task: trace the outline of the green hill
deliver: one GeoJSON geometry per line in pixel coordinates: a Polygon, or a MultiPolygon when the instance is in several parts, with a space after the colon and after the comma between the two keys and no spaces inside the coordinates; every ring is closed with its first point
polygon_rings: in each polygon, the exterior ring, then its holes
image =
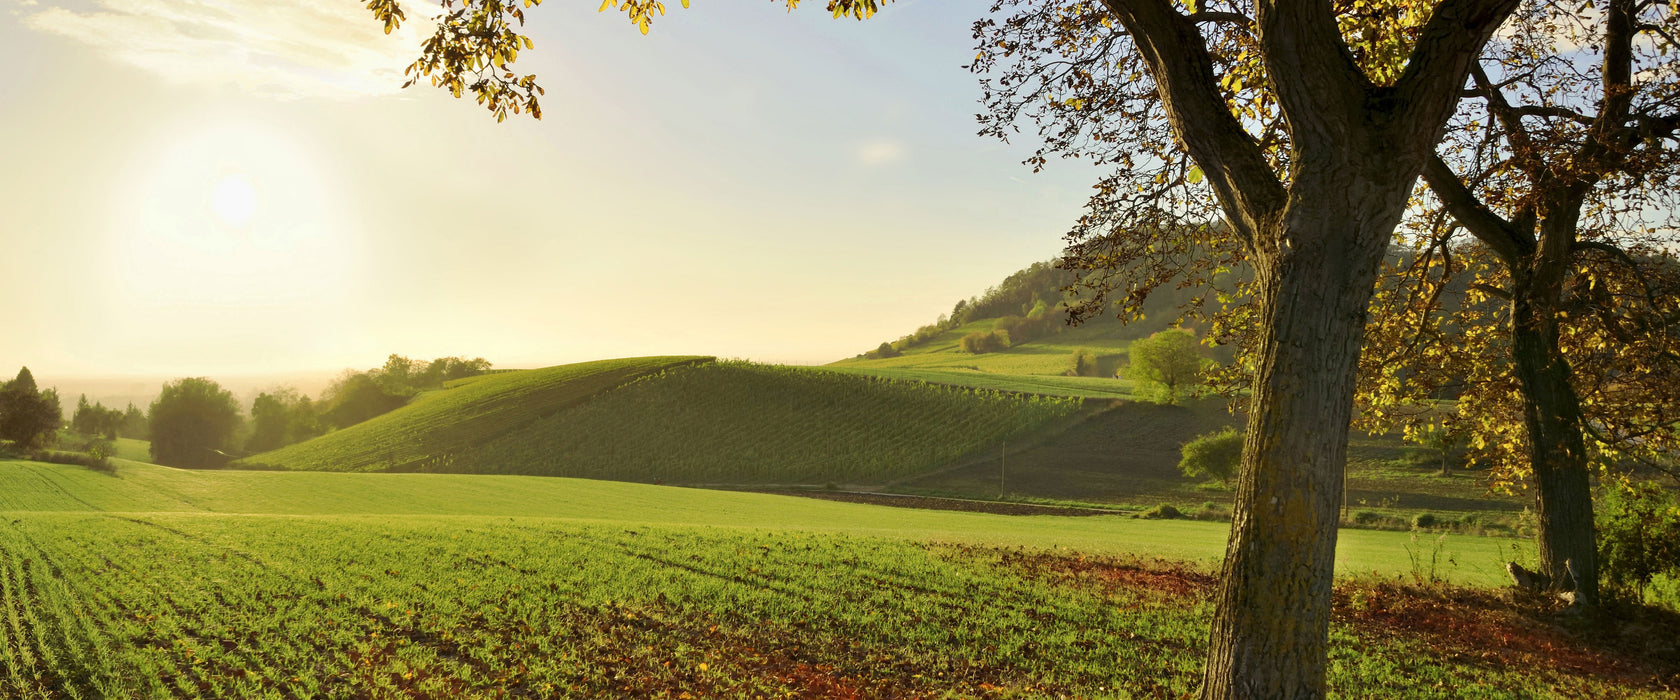
{"type": "Polygon", "coordinates": [[[476,446],[642,376],[669,368],[711,361],[708,357],[654,357],[598,361],[475,377],[445,389],[425,393],[402,408],[321,437],[237,461],[234,467],[339,471],[365,471],[416,470],[421,463],[476,446]]]}
{"type": "Polygon", "coordinates": [[[409,406],[321,438],[243,460],[237,466],[330,471],[406,471],[523,474],[682,483],[763,484],[880,483],[942,467],[966,455],[1080,415],[1080,401],[860,376],[827,370],[690,359],[655,359],[579,365],[500,375],[424,396],[409,406]]]}

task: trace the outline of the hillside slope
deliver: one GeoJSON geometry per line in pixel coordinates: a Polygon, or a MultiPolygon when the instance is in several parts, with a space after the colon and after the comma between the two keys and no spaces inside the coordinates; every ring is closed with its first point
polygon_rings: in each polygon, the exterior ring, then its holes
{"type": "Polygon", "coordinates": [[[950,387],[917,381],[894,381],[823,370],[688,358],[655,358],[576,365],[492,377],[422,397],[408,407],[329,435],[241,461],[234,466],[325,471],[401,471],[538,475],[695,484],[878,484],[942,467],[972,452],[1076,416],[1082,408],[1079,400],[950,387]]]}
{"type": "Polygon", "coordinates": [[[937,468],[971,452],[1074,415],[1081,408],[1078,401],[853,376],[816,369],[728,362],[675,368],[649,376],[464,452],[437,466],[435,470],[462,473],[513,473],[697,484],[876,483],[937,468]]]}
{"type": "Polygon", "coordinates": [[[308,441],[239,460],[233,467],[333,471],[410,471],[422,468],[423,462],[478,445],[644,375],[679,366],[712,361],[707,357],[649,357],[598,361],[490,375],[446,389],[424,394],[400,409],[308,441]]]}

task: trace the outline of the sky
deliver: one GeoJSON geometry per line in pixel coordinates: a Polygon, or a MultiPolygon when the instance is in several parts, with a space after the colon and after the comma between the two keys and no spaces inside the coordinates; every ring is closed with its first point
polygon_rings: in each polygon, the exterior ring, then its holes
{"type": "MultiPolygon", "coordinates": [[[[1091,166],[1059,162],[1037,175],[1021,163],[1034,143],[1004,144],[977,136],[978,80],[962,66],[975,55],[969,27],[987,8],[975,0],[898,0],[868,21],[834,20],[814,0],[792,13],[770,1],[673,3],[648,36],[591,1],[552,0],[528,12],[535,49],[521,54],[517,70],[538,74],[547,90],[541,122],[518,116],[500,124],[476,105],[431,88],[400,89],[402,70],[416,55],[427,22],[413,21],[388,37],[357,0],[0,0],[0,133],[0,373],[27,364],[45,386],[56,378],[278,375],[377,366],[386,355],[486,357],[499,367],[534,367],[613,357],[696,353],[803,365],[837,361],[914,330],[1019,268],[1055,255],[1096,179],[1091,166]]],[[[409,1],[411,19],[431,15],[437,5],[409,1]]]]}

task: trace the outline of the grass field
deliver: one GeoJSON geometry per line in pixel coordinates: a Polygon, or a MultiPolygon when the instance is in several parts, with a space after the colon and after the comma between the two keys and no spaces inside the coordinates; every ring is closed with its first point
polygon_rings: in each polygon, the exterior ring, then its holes
{"type": "Polygon", "coordinates": [[[1140,332],[1134,328],[1111,322],[1099,322],[1069,329],[992,353],[973,354],[961,351],[958,343],[963,336],[973,332],[991,332],[997,319],[982,319],[944,332],[927,342],[907,349],[897,357],[876,359],[850,358],[833,363],[829,367],[859,370],[903,370],[908,369],[974,372],[1003,375],[1062,376],[1069,368],[1069,358],[1076,349],[1088,349],[1097,355],[1100,366],[1111,372],[1126,356],[1132,339],[1140,332]]]}
{"type": "MultiPolygon", "coordinates": [[[[1020,517],[912,510],[609,482],[498,476],[182,471],[121,461],[114,476],[56,465],[0,461],[0,695],[19,698],[82,697],[1084,697],[1178,696],[1193,690],[1206,641],[1211,580],[1204,564],[1177,565],[1153,557],[1210,561],[1222,548],[1223,524],[1106,518],[1020,517]]],[[[1662,697],[1638,659],[1605,656],[1492,604],[1476,608],[1372,583],[1341,593],[1333,633],[1331,689],[1353,697],[1662,697]],[[1475,625],[1474,634],[1405,627],[1421,611],[1475,625]],[[1480,649],[1515,629],[1522,639],[1480,649]]],[[[1410,539],[1400,533],[1346,532],[1340,556],[1343,571],[1404,575],[1410,539]]],[[[1448,538],[1458,580],[1490,583],[1494,574],[1467,564],[1497,565],[1507,541],[1448,538]]]]}

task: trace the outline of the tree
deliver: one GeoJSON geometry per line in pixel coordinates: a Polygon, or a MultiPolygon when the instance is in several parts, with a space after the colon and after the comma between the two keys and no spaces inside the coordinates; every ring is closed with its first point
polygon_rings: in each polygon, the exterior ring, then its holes
{"type": "Polygon", "coordinates": [[[1314,697],[1324,695],[1325,655],[1338,509],[1366,311],[1384,254],[1414,187],[1460,97],[1470,65],[1518,0],[1369,3],[1277,0],[1188,3],[1188,13],[1168,0],[1047,1],[995,0],[993,14],[1009,16],[978,22],[975,70],[987,73],[985,132],[1007,139],[1022,122],[1037,123],[1044,146],[1029,162],[1041,166],[1049,155],[1088,157],[1114,165],[1070,237],[1066,266],[1089,273],[1074,284],[1091,295],[1072,309],[1074,317],[1107,312],[1107,294],[1119,290],[1127,311],[1135,311],[1153,290],[1174,281],[1208,280],[1240,260],[1254,269],[1252,384],[1247,437],[1204,680],[1203,697],[1314,697]],[[1126,269],[1124,278],[1094,273],[1126,269]]]}
{"type": "Polygon", "coordinates": [[[1655,463],[1680,451],[1680,261],[1673,249],[1680,167],[1680,18],[1669,5],[1624,0],[1600,0],[1592,13],[1542,2],[1527,3],[1471,69],[1472,86],[1449,134],[1422,173],[1431,193],[1409,241],[1414,253],[1392,272],[1405,282],[1377,295],[1370,336],[1383,353],[1369,353],[1362,395],[1378,428],[1400,423],[1413,433],[1426,428],[1427,411],[1414,410],[1450,381],[1464,385],[1458,413],[1478,461],[1490,463],[1501,482],[1533,481],[1541,573],[1556,587],[1574,590],[1577,603],[1596,603],[1598,575],[1591,483],[1592,469],[1622,460],[1655,463]]]}
{"type": "Polygon", "coordinates": [[[58,396],[55,390],[39,391],[30,369],[23,367],[15,378],[0,388],[0,439],[10,440],[18,447],[30,449],[51,444],[62,421],[62,415],[58,396]]]}
{"type": "Polygon", "coordinates": [[[231,447],[231,442],[240,424],[239,407],[232,394],[213,381],[205,378],[185,378],[164,385],[159,397],[151,404],[148,419],[150,430],[150,454],[158,464],[189,468],[209,468],[221,466],[228,459],[223,451],[231,447]]]}
{"type": "Polygon", "coordinates": [[[79,397],[77,408],[73,414],[70,426],[72,430],[85,436],[101,436],[108,440],[115,440],[125,414],[115,409],[109,409],[98,403],[88,404],[85,394],[79,397]]]}
{"type": "Polygon", "coordinates": [[[1157,387],[1160,399],[1169,405],[1176,405],[1182,394],[1194,394],[1193,387],[1199,384],[1199,375],[1206,362],[1198,342],[1191,332],[1176,329],[1158,332],[1146,338],[1133,341],[1128,350],[1130,379],[1157,387]]]}
{"type": "Polygon", "coordinates": [[[321,418],[334,427],[344,428],[396,409],[406,404],[409,396],[391,392],[370,373],[349,372],[323,391],[321,418]]]}
{"type": "Polygon", "coordinates": [[[253,453],[269,451],[314,437],[324,432],[312,401],[292,388],[281,388],[268,392],[261,393],[253,402],[251,411],[252,423],[252,433],[246,444],[246,451],[253,453]]]}
{"type": "Polygon", "coordinates": [[[141,440],[147,439],[149,431],[145,412],[142,411],[131,402],[123,412],[118,433],[120,437],[141,440]]]}
{"type": "MultiPolygon", "coordinates": [[[[1258,338],[1248,437],[1205,677],[1204,697],[1313,697],[1323,695],[1337,516],[1361,331],[1382,253],[1407,204],[1409,193],[1459,99],[1469,65],[1518,0],[1446,0],[1422,6],[1346,3],[1286,0],[1190,3],[1187,14],[1169,0],[1046,1],[1023,12],[1030,35],[991,41],[992,23],[976,25],[983,47],[975,65],[984,70],[1002,60],[1027,59],[1026,77],[986,98],[1000,136],[1024,111],[1085,121],[1083,99],[1066,94],[1097,85],[1125,116],[1113,152],[1133,151],[1099,194],[1131,205],[1103,209],[1101,218],[1121,223],[1112,245],[1074,246],[1074,266],[1100,267],[1152,256],[1162,260],[1194,249],[1160,236],[1161,223],[1184,217],[1174,203],[1201,202],[1196,218],[1217,208],[1229,237],[1256,271],[1258,338]],[[1099,32],[1094,62],[1061,61],[1060,52],[1086,50],[1057,40],[1078,31],[1099,32]]],[[[539,117],[535,76],[518,77],[506,66],[533,43],[515,29],[525,18],[514,0],[465,0],[462,10],[445,14],[408,73],[460,96],[468,90],[499,119],[522,108],[539,117]]],[[[612,0],[643,32],[663,6],[658,0],[612,0]]],[[[876,11],[876,0],[830,0],[834,15],[864,18],[876,11]]],[[[390,29],[405,18],[396,0],[371,0],[368,8],[390,29]]],[[[1158,284],[1150,277],[1129,286],[1143,297],[1158,284]]],[[[1020,7],[1030,0],[996,0],[994,11],[1020,7]]],[[[1073,139],[1089,132],[1074,124],[1073,139]]]]}
{"type": "Polygon", "coordinates": [[[1244,439],[1242,434],[1229,426],[1219,431],[1199,436],[1182,447],[1179,468],[1186,476],[1194,478],[1217,478],[1228,487],[1232,477],[1237,473],[1241,460],[1244,439]]]}

